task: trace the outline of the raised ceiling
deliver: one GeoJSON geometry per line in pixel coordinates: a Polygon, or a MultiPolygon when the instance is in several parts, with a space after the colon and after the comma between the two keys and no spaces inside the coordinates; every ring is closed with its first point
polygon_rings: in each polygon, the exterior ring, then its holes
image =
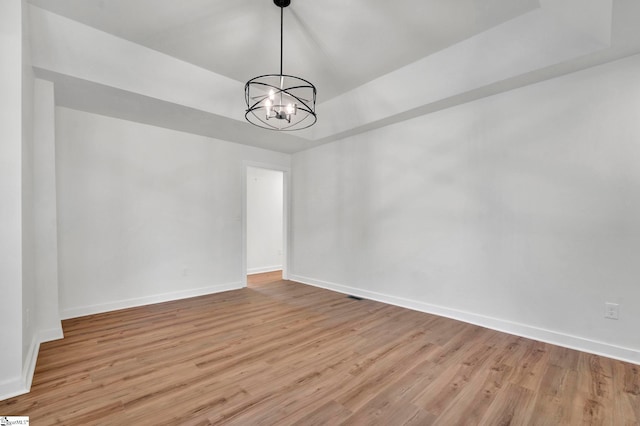
{"type": "MultiPolygon", "coordinates": [[[[538,7],[538,0],[429,0],[409,1],[367,0],[335,1],[293,0],[292,5],[285,9],[284,39],[285,71],[312,81],[320,88],[318,101],[322,102],[452,45],[538,7]]],[[[243,83],[257,75],[278,72],[279,60],[280,12],[271,0],[235,0],[231,1],[209,0],[31,0],[32,4],[209,70],[243,83]]]]}
{"type": "Polygon", "coordinates": [[[65,106],[287,152],[296,151],[412,117],[635,53],[640,51],[640,33],[636,24],[640,11],[636,0],[352,0],[294,0],[285,11],[285,72],[306,78],[318,86],[318,124],[308,131],[286,135],[255,129],[243,121],[242,103],[244,82],[255,75],[278,72],[279,36],[279,11],[271,0],[55,0],[30,0],[33,32],[33,62],[39,76],[55,81],[57,103],[65,106]],[[197,82],[193,76],[201,72],[194,68],[206,70],[216,87],[193,87],[193,96],[180,89],[168,94],[174,81],[181,78],[197,82]],[[118,84],[107,72],[127,74],[117,67],[139,69],[149,78],[129,84],[118,84]],[[95,39],[95,49],[106,56],[103,64],[77,61],[84,48],[91,59],[97,54],[79,40],[73,40],[72,32],[80,39],[95,39]],[[158,77],[144,67],[154,61],[164,64],[158,74],[174,67],[183,71],[158,77]],[[141,49],[136,54],[125,40],[166,55],[167,59],[151,58],[141,49]],[[210,90],[216,101],[195,99],[210,90]],[[55,14],[77,22],[61,21],[55,14]],[[230,108],[218,108],[226,102],[230,108]]]}

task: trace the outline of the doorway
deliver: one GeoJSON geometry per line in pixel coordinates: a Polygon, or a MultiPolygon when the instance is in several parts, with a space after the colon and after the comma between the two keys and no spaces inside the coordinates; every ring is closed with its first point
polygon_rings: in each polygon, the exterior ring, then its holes
{"type": "Polygon", "coordinates": [[[246,164],[245,169],[244,256],[244,273],[245,284],[249,286],[258,286],[269,282],[278,281],[286,277],[287,257],[287,207],[288,203],[287,190],[288,170],[262,165],[246,164]]]}

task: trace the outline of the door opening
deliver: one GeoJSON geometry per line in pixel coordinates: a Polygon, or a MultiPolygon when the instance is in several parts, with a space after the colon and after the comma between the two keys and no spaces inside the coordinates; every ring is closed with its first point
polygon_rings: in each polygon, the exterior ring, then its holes
{"type": "Polygon", "coordinates": [[[286,222],[287,216],[285,207],[287,202],[286,191],[286,171],[259,166],[247,165],[245,173],[246,182],[245,187],[245,268],[244,272],[248,286],[255,286],[281,280],[286,273],[286,222]]]}

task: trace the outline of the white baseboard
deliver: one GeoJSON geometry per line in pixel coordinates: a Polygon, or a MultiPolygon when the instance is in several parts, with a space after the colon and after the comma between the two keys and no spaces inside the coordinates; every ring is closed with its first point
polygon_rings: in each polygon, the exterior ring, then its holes
{"type": "Polygon", "coordinates": [[[283,265],[276,265],[274,266],[263,267],[253,268],[248,268],[247,271],[247,275],[252,275],[262,273],[278,271],[283,269],[283,265]]]}
{"type": "Polygon", "coordinates": [[[164,302],[195,297],[244,288],[241,282],[231,283],[194,289],[190,290],[172,292],[142,297],[122,300],[86,306],[67,308],[62,310],[61,315],[62,320],[100,313],[164,302]]]}
{"type": "Polygon", "coordinates": [[[462,321],[498,331],[589,353],[640,365],[640,351],[588,339],[528,325],[490,317],[431,304],[380,293],[292,274],[290,274],[289,279],[298,282],[338,292],[414,310],[462,321]]]}
{"type": "Polygon", "coordinates": [[[23,368],[23,373],[22,380],[24,384],[24,388],[27,392],[30,390],[37,361],[37,359],[41,342],[39,339],[39,333],[36,333],[33,337],[29,350],[25,358],[25,362],[23,368]]]}
{"type": "Polygon", "coordinates": [[[62,326],[54,328],[38,331],[33,337],[27,354],[24,359],[22,375],[14,380],[0,383],[0,401],[23,394],[28,393],[30,390],[35,370],[40,345],[45,342],[59,339],[63,337],[62,326]]]}

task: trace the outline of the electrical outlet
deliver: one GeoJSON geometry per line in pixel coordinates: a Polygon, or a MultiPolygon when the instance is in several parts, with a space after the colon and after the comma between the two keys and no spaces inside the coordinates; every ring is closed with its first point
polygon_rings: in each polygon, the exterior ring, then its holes
{"type": "Polygon", "coordinates": [[[605,318],[609,319],[618,320],[619,318],[619,304],[609,302],[605,302],[605,318]]]}

